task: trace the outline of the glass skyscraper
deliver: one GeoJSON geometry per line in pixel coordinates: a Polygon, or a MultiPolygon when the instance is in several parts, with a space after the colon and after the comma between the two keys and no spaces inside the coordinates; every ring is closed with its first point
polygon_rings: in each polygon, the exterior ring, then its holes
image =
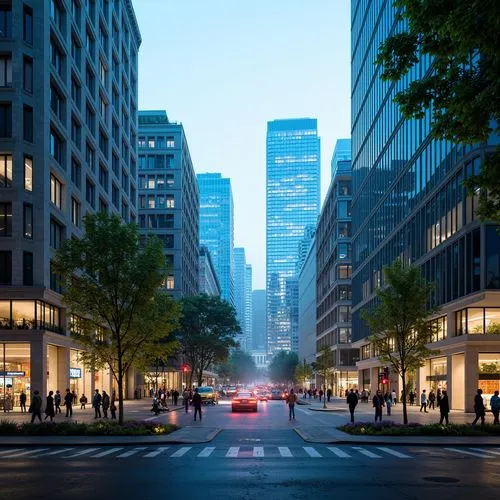
{"type": "Polygon", "coordinates": [[[308,118],[276,120],[268,122],[266,156],[267,166],[266,261],[267,303],[267,352],[271,355],[280,350],[291,350],[291,332],[290,309],[287,303],[287,279],[295,275],[299,242],[303,239],[305,226],[316,225],[319,212],[320,198],[320,140],[317,133],[317,120],[308,118]]]}
{"type": "Polygon", "coordinates": [[[214,265],[221,288],[221,297],[234,305],[234,223],[233,218],[234,210],[230,178],[223,178],[220,173],[197,174],[200,200],[200,244],[208,248],[214,265]]]}
{"type": "MultiPolygon", "coordinates": [[[[431,112],[427,111],[423,120],[405,120],[393,100],[396,93],[408,87],[411,81],[423,78],[432,71],[430,57],[425,57],[398,83],[380,81],[381,67],[374,64],[379,44],[390,35],[401,30],[402,21],[398,21],[392,2],[352,0],[352,80],[353,273],[352,280],[353,308],[352,313],[353,339],[360,348],[359,385],[374,390],[379,388],[378,375],[382,369],[366,336],[370,333],[360,316],[361,309],[373,307],[376,288],[383,285],[383,267],[397,258],[419,265],[423,275],[435,285],[429,305],[442,307],[433,320],[437,327],[435,335],[429,339],[429,346],[440,351],[427,360],[422,368],[410,375],[410,387],[424,390],[448,389],[452,409],[472,410],[476,389],[481,386],[487,403],[493,391],[500,389],[500,337],[492,334],[500,332],[500,237],[494,225],[478,221],[475,215],[478,195],[472,196],[463,188],[463,179],[480,170],[486,151],[494,149],[499,137],[492,137],[489,144],[465,146],[431,138],[431,112]]],[[[391,375],[390,385],[400,392],[398,376],[391,375]]]]}

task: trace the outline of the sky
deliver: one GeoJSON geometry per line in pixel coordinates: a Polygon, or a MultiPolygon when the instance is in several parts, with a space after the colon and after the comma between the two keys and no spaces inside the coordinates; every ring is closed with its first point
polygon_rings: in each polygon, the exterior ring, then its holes
{"type": "Polygon", "coordinates": [[[183,124],[196,173],[219,172],[231,179],[234,202],[235,247],[245,247],[247,260],[253,267],[253,289],[265,289],[266,255],[266,121],[284,118],[312,117],[318,119],[318,132],[321,139],[322,201],[330,183],[330,163],[336,139],[350,137],[350,21],[349,0],[132,0],[143,39],[139,54],[139,110],[165,109],[170,120],[183,124]]]}

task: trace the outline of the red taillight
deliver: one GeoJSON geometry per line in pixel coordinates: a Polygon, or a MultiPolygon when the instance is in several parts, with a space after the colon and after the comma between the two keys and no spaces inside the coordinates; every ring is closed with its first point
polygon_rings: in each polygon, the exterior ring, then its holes
{"type": "Polygon", "coordinates": [[[251,403],[255,403],[258,401],[255,399],[249,399],[248,402],[251,403]]]}
{"type": "Polygon", "coordinates": [[[233,399],[232,402],[235,403],[241,403],[241,400],[239,399],[233,399]]]}

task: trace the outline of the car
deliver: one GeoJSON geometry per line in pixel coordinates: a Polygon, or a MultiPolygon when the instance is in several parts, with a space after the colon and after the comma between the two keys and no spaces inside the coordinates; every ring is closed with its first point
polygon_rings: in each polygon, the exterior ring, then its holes
{"type": "Polygon", "coordinates": [[[228,397],[232,397],[236,395],[237,394],[237,390],[236,386],[228,386],[225,390],[225,395],[228,397]]]}
{"type": "Polygon", "coordinates": [[[209,386],[205,386],[203,387],[199,387],[198,390],[199,395],[200,393],[201,399],[203,404],[210,404],[214,405],[218,403],[218,395],[214,387],[209,386]]]}
{"type": "Polygon", "coordinates": [[[232,412],[242,411],[247,410],[257,412],[258,410],[258,405],[257,398],[249,392],[245,392],[241,391],[232,399],[232,412]]]}
{"type": "Polygon", "coordinates": [[[281,390],[277,389],[273,389],[271,392],[271,400],[280,400],[284,399],[285,395],[284,394],[281,390]]]}
{"type": "Polygon", "coordinates": [[[264,391],[260,391],[259,393],[258,391],[257,397],[259,401],[268,401],[268,393],[264,391]]]}

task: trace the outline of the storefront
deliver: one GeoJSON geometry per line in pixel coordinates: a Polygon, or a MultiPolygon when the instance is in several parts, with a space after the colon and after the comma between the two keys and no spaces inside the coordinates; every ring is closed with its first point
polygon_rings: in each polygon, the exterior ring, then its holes
{"type": "Polygon", "coordinates": [[[483,397],[488,407],[489,407],[489,402],[495,391],[500,391],[500,352],[498,353],[479,353],[478,358],[478,380],[479,378],[478,386],[483,390],[483,397]]]}
{"type": "Polygon", "coordinates": [[[432,358],[426,361],[426,368],[428,369],[428,373],[426,376],[426,388],[427,392],[434,391],[435,393],[439,390],[447,390],[447,357],[439,357],[437,358],[432,358]]]}
{"type": "Polygon", "coordinates": [[[31,388],[30,379],[31,375],[30,350],[30,343],[0,343],[0,409],[7,411],[19,406],[19,400],[21,392],[25,393],[29,399],[31,395],[31,388]]]}

